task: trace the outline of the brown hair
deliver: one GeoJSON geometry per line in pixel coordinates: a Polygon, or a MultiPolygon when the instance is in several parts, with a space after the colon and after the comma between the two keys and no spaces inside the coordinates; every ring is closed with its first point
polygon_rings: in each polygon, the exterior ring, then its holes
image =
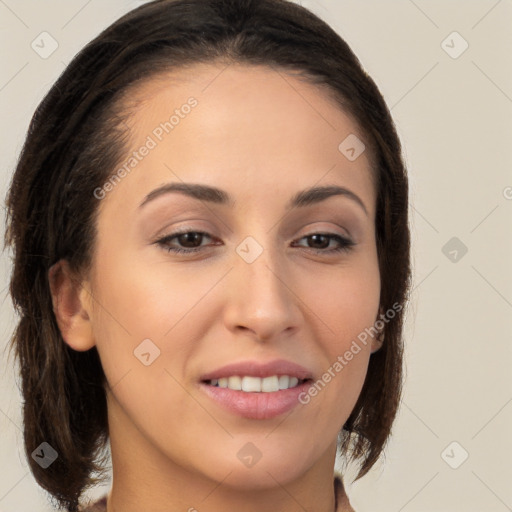
{"type": "Polygon", "coordinates": [[[95,348],[85,352],[73,351],[63,340],[54,315],[48,280],[49,267],[64,258],[77,273],[89,267],[94,248],[95,222],[99,204],[93,191],[104,183],[120,159],[128,136],[123,121],[129,115],[122,101],[128,89],[158,74],[193,63],[220,61],[271,66],[286,72],[295,72],[333,93],[340,107],[357,121],[372,151],[377,189],[376,238],[381,278],[380,310],[396,309],[394,319],[386,324],[384,346],[371,356],[366,380],[357,403],[340,434],[340,446],[346,457],[360,462],[359,478],[377,461],[389,436],[401,395],[403,307],[408,299],[410,276],[407,176],[401,154],[401,147],[391,116],[378,89],[345,42],[329,26],[306,9],[286,0],[157,0],[137,8],[108,27],[75,57],[38,107],[32,119],[7,198],[8,212],[6,242],[13,250],[15,260],[9,289],[20,318],[12,339],[22,378],[25,450],[36,481],[51,494],[62,508],[76,512],[82,492],[97,481],[90,475],[101,470],[102,455],[108,439],[107,411],[102,368],[95,348]],[[45,470],[29,456],[41,442],[47,442],[58,452],[58,459],[45,470]]]}

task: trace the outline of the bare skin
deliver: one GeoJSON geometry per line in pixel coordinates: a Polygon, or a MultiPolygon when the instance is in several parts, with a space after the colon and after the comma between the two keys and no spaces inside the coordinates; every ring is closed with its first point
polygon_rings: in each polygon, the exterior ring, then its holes
{"type": "Polygon", "coordinates": [[[375,190],[367,151],[351,162],[337,148],[350,133],[364,139],[357,125],[320,88],[268,67],[202,65],[146,82],[135,94],[143,101],[128,122],[132,129],[126,158],[152,138],[157,144],[99,200],[98,232],[91,270],[78,285],[63,261],[51,277],[56,315],[66,343],[78,351],[97,347],[108,382],[107,394],[114,479],[108,498],[108,512],[234,511],[330,512],[334,510],[333,472],[337,434],[352,410],[363,386],[371,353],[381,346],[374,338],[307,404],[298,403],[291,411],[270,419],[250,419],[223,408],[200,389],[200,376],[231,362],[285,359],[306,367],[317,380],[345,352],[357,335],[375,323],[379,313],[380,279],[375,238],[375,190]],[[216,187],[228,193],[232,201],[221,205],[174,191],[147,198],[152,191],[170,183],[193,183],[216,187]],[[344,193],[311,204],[285,209],[292,197],[306,188],[330,185],[348,188],[360,201],[344,193]],[[157,138],[154,130],[192,96],[198,102],[169,133],[157,138]],[[183,237],[168,238],[180,229],[209,234],[196,239],[197,253],[178,254],[169,249],[194,247],[183,237]],[[263,250],[250,264],[235,250],[250,235],[263,250]],[[161,351],[147,367],[133,353],[147,338],[161,351]],[[241,460],[238,452],[251,442],[262,457],[250,468],[241,460]],[[352,241],[354,245],[338,252],[336,235],[352,241]],[[312,234],[334,235],[315,239],[312,234]]]}

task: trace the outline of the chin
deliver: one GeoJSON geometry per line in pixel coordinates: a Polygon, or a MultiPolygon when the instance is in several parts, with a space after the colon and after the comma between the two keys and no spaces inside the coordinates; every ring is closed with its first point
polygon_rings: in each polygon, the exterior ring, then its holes
{"type": "Polygon", "coordinates": [[[209,464],[209,471],[211,479],[218,480],[220,475],[228,475],[223,484],[242,491],[261,490],[272,488],[279,484],[286,485],[299,477],[308,470],[309,464],[303,449],[299,447],[285,451],[281,448],[275,446],[271,443],[257,442],[245,441],[241,442],[237,440],[234,452],[228,447],[217,455],[211,454],[216,463],[209,464]]]}
{"type": "MultiPolygon", "coordinates": [[[[287,485],[301,475],[304,469],[295,458],[274,463],[268,460],[265,464],[262,459],[254,466],[250,468],[241,466],[228,469],[226,473],[231,472],[223,483],[223,485],[245,492],[263,490],[273,488],[279,485],[287,485]]],[[[216,471],[216,479],[219,475],[216,471]]]]}

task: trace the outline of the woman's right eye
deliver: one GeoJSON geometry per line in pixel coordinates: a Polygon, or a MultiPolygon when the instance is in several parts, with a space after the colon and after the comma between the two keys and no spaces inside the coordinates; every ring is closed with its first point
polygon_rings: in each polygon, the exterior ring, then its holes
{"type": "Polygon", "coordinates": [[[198,252],[205,246],[200,243],[206,238],[211,239],[213,238],[207,233],[198,231],[187,230],[189,231],[182,231],[170,234],[156,241],[156,243],[168,252],[180,253],[185,254],[198,252]],[[175,244],[181,244],[179,246],[175,244]]]}

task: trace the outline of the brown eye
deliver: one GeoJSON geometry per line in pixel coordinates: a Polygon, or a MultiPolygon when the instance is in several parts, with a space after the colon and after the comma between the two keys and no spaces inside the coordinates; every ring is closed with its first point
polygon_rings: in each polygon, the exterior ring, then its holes
{"type": "MultiPolygon", "coordinates": [[[[306,249],[310,249],[320,253],[330,253],[350,250],[355,244],[353,241],[339,235],[331,233],[314,233],[306,236],[299,240],[306,240],[307,244],[306,249]],[[329,247],[333,241],[335,243],[334,247],[329,247]]],[[[302,244],[301,247],[305,247],[302,244]]]]}
{"type": "Polygon", "coordinates": [[[171,234],[156,241],[157,244],[169,252],[180,253],[191,253],[199,251],[204,247],[207,246],[201,243],[206,239],[213,239],[208,233],[190,230],[171,234]]]}
{"type": "Polygon", "coordinates": [[[189,232],[178,235],[176,238],[180,245],[187,247],[198,247],[197,243],[202,244],[200,243],[203,239],[204,235],[205,234],[197,232],[189,232]]]}

